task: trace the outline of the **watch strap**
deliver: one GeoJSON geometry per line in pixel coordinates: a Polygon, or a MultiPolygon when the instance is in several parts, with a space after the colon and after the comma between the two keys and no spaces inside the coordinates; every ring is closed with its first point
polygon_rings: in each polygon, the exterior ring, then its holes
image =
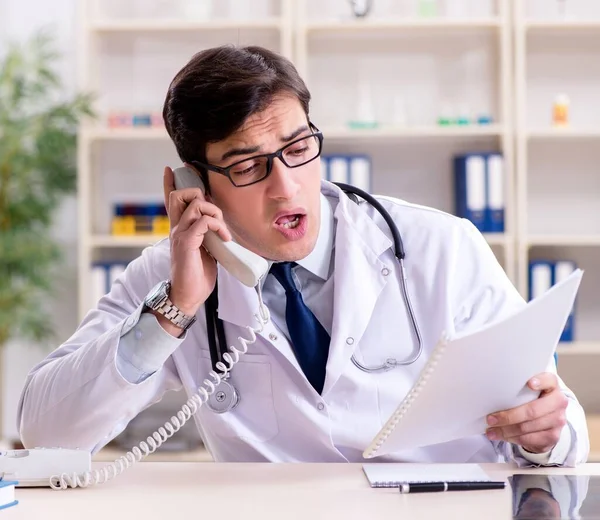
{"type": "Polygon", "coordinates": [[[168,319],[172,323],[183,330],[187,330],[196,320],[196,316],[189,316],[185,314],[168,298],[154,310],[168,319]]]}

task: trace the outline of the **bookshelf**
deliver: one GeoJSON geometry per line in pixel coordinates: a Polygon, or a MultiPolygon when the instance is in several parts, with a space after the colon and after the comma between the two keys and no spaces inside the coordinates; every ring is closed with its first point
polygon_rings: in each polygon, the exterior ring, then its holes
{"type": "Polygon", "coordinates": [[[161,239],[163,235],[114,236],[110,230],[111,206],[118,197],[134,193],[162,201],[162,170],[165,165],[177,166],[179,160],[164,128],[159,124],[116,127],[108,123],[109,113],[123,110],[156,115],[160,113],[168,85],[174,75],[193,54],[204,48],[226,43],[257,44],[271,48],[290,58],[293,54],[292,9],[293,0],[262,0],[251,5],[243,0],[230,0],[203,2],[211,8],[207,12],[194,0],[176,2],[127,0],[126,2],[83,0],[78,3],[78,38],[79,86],[98,94],[99,119],[80,128],[78,150],[78,315],[81,320],[94,303],[90,266],[95,262],[124,262],[138,256],[143,248],[161,239]]]}
{"type": "MultiPolygon", "coordinates": [[[[540,49],[549,41],[564,63],[576,54],[571,39],[581,43],[595,43],[600,17],[574,16],[566,20],[536,17],[529,3],[500,0],[470,17],[448,18],[443,11],[429,18],[418,17],[405,7],[406,3],[379,2],[367,19],[355,19],[347,2],[331,2],[324,7],[314,0],[265,0],[254,17],[229,18],[223,3],[215,3],[213,15],[199,20],[174,14],[166,18],[132,15],[134,2],[130,2],[127,14],[90,0],[80,6],[81,86],[100,92],[100,106],[104,118],[96,124],[81,128],[79,152],[79,273],[79,314],[82,318],[89,307],[89,263],[114,256],[121,258],[163,238],[159,236],[116,237],[109,234],[105,195],[98,187],[99,180],[110,170],[104,185],[114,183],[119,166],[103,156],[122,157],[129,150],[139,158],[152,151],[159,161],[141,160],[143,169],[159,177],[163,165],[177,161],[164,127],[110,128],[104,117],[118,95],[131,102],[123,93],[140,87],[131,74],[111,85],[106,76],[111,69],[100,64],[103,57],[118,62],[116,72],[129,66],[145,80],[149,74],[131,59],[135,53],[142,60],[166,40],[178,67],[197,49],[228,41],[265,44],[292,58],[313,92],[312,116],[326,136],[326,153],[369,153],[374,163],[373,190],[451,211],[451,155],[472,150],[498,150],[504,155],[506,168],[506,233],[483,234],[524,297],[527,293],[529,256],[549,252],[558,257],[571,251],[594,264],[600,241],[600,225],[574,230],[571,222],[563,218],[561,226],[544,226],[543,215],[551,212],[543,190],[554,190],[549,200],[563,195],[556,187],[557,174],[546,180],[539,171],[548,164],[536,164],[548,151],[560,157],[583,154],[593,164],[596,140],[600,139],[600,127],[589,121],[558,129],[548,125],[551,98],[531,73],[530,52],[534,52],[533,68],[539,76],[554,63],[540,49]],[[462,102],[458,93],[476,100],[493,115],[491,125],[441,126],[435,122],[446,101],[456,108],[462,102]],[[377,128],[350,128],[343,116],[351,112],[358,93],[350,87],[367,77],[374,78],[369,86],[374,98],[389,101],[376,106],[377,128]],[[404,104],[416,108],[400,122],[395,119],[390,101],[396,91],[402,92],[404,104]],[[332,108],[330,91],[336,93],[337,110],[332,108]],[[483,64],[484,74],[473,74],[473,67],[483,64]],[[443,100],[444,91],[452,92],[451,100],[443,100]]],[[[576,204],[598,216],[597,194],[587,174],[570,192],[576,204]],[[575,189],[586,195],[582,202],[575,189]]],[[[161,64],[149,90],[156,110],[174,70],[161,64]]],[[[600,340],[600,327],[578,323],[585,331],[581,340],[586,352],[600,340]]],[[[139,168],[131,157],[123,163],[123,171],[139,168]]],[[[125,184],[123,191],[135,190],[140,177],[125,184]]],[[[561,70],[551,76],[558,90],[561,70]]],[[[576,345],[564,345],[561,350],[581,351],[576,345]]],[[[593,44],[583,49],[584,56],[592,56],[593,44]]],[[[600,82],[600,75],[592,68],[591,74],[600,82]]],[[[584,78],[581,72],[570,83],[584,78]]],[[[583,295],[581,305],[592,298],[583,295]]]]}
{"type": "Polygon", "coordinates": [[[509,0],[479,3],[479,9],[468,16],[449,16],[442,7],[430,16],[419,16],[407,2],[374,2],[372,12],[365,18],[355,18],[348,2],[331,2],[325,7],[315,0],[296,2],[295,29],[295,63],[313,95],[312,118],[325,135],[324,153],[343,154],[364,153],[370,156],[373,164],[373,191],[436,207],[450,212],[454,212],[452,169],[452,155],[474,151],[499,151],[505,158],[505,233],[484,235],[510,278],[516,282],[515,255],[516,204],[513,195],[513,177],[514,145],[512,127],[512,24],[509,0]],[[351,126],[348,121],[354,114],[365,90],[369,92],[373,101],[372,111],[377,122],[374,128],[351,126]],[[493,115],[490,124],[439,125],[440,114],[448,112],[455,113],[461,110],[470,114],[487,113],[493,115]],[[331,104],[331,92],[335,92],[336,104],[331,104]],[[403,113],[397,118],[397,105],[403,113]]]}
{"type": "Polygon", "coordinates": [[[598,151],[600,106],[594,93],[600,86],[600,70],[592,64],[600,58],[600,11],[593,1],[566,2],[568,13],[559,13],[557,1],[542,8],[533,0],[514,3],[515,114],[516,168],[518,288],[527,298],[529,282],[529,262],[535,260],[572,260],[585,271],[577,303],[574,341],[559,346],[560,359],[568,358],[569,371],[576,371],[577,364],[587,363],[600,353],[600,327],[597,317],[600,312],[600,301],[596,296],[600,275],[600,180],[597,176],[598,151]],[[567,94],[570,98],[568,126],[556,126],[553,119],[553,106],[559,94],[567,94]]]}

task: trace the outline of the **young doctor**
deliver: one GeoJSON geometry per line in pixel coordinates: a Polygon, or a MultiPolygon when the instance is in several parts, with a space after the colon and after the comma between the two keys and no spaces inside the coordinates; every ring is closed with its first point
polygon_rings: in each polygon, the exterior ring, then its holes
{"type": "MultiPolygon", "coordinates": [[[[217,284],[218,316],[223,323],[227,344],[240,348],[238,337],[249,338],[248,327],[257,328],[258,289],[245,286],[227,272],[201,246],[209,229],[274,263],[262,286],[262,296],[272,318],[231,371],[226,383],[237,391],[237,405],[220,414],[204,404],[193,417],[207,447],[216,461],[361,461],[364,450],[412,386],[443,331],[451,333],[475,329],[524,305],[485,241],[470,222],[436,210],[393,199],[379,199],[400,231],[406,252],[407,289],[422,342],[415,334],[401,286],[401,275],[389,226],[370,204],[356,204],[335,185],[321,180],[321,134],[309,118],[309,92],[290,61],[260,47],[224,47],[199,52],[172,80],[164,106],[165,124],[182,161],[193,168],[209,188],[205,196],[200,188],[175,189],[172,169],[164,168],[164,194],[171,225],[170,237],[143,251],[84,320],[73,336],[34,368],[27,378],[18,410],[18,422],[24,446],[74,447],[96,451],[118,435],[139,412],[156,402],[168,391],[183,388],[191,396],[201,387],[213,366],[204,304],[217,284]],[[392,357],[401,363],[390,370],[371,370],[392,357]],[[167,301],[157,305],[156,293],[169,295],[167,301]]],[[[443,444],[399,452],[376,460],[430,462],[480,462],[515,461],[521,465],[574,465],[586,460],[589,448],[584,411],[552,366],[529,382],[541,395],[530,404],[491,415],[487,432],[443,444]]]]}

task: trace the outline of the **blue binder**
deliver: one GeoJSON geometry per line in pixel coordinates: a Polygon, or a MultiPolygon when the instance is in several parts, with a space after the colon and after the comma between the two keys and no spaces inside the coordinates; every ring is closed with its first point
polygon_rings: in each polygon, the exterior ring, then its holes
{"type": "Polygon", "coordinates": [[[470,220],[481,232],[485,232],[486,228],[486,157],[482,154],[468,154],[454,157],[454,175],[455,211],[457,216],[470,220]]]}
{"type": "MultiPolygon", "coordinates": [[[[577,267],[575,262],[564,260],[562,261],[557,261],[554,266],[554,283],[558,283],[570,275],[577,267]]],[[[574,330],[575,308],[573,307],[565,325],[565,329],[564,329],[560,339],[561,342],[573,342],[574,338],[574,330]]]]}
{"type": "MultiPolygon", "coordinates": [[[[529,300],[533,299],[549,289],[552,286],[570,275],[576,268],[575,262],[569,261],[560,261],[536,260],[529,263],[529,300]]],[[[566,322],[565,327],[559,340],[561,343],[572,342],[574,337],[574,327],[575,313],[573,308],[566,322]]],[[[556,363],[558,360],[557,353],[554,356],[556,363]]]]}
{"type": "Polygon", "coordinates": [[[485,231],[489,233],[503,233],[505,230],[505,186],[504,159],[502,155],[498,153],[491,153],[486,156],[486,196],[485,231]]]}

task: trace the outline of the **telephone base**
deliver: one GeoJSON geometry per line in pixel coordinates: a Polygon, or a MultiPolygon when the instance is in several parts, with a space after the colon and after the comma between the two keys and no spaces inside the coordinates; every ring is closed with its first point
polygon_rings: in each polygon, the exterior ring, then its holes
{"type": "Polygon", "coordinates": [[[64,473],[71,475],[75,473],[82,474],[91,471],[91,453],[83,450],[56,448],[35,448],[33,449],[21,449],[0,451],[0,476],[5,480],[13,480],[18,482],[17,487],[49,487],[51,476],[59,476],[64,473]]]}

